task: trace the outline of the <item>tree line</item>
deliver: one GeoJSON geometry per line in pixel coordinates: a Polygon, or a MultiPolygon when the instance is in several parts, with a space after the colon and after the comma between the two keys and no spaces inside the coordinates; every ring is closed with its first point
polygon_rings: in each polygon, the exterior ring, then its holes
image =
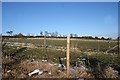
{"type": "MultiPolygon", "coordinates": [[[[13,36],[13,31],[8,31],[5,33],[9,34],[7,36],[3,36],[3,37],[7,37],[20,38],[35,38],[42,37],[55,38],[66,38],[66,35],[62,35],[57,32],[53,32],[43,31],[45,32],[41,31],[40,31],[39,35],[36,35],[36,36],[28,34],[29,35],[25,35],[21,33],[15,34],[13,36]]],[[[101,38],[96,36],[95,37],[91,36],[83,36],[81,37],[77,35],[79,34],[75,34],[71,33],[70,36],[72,38],[85,39],[89,39],[102,40],[112,40],[112,38],[108,38],[102,37],[101,38]]]]}

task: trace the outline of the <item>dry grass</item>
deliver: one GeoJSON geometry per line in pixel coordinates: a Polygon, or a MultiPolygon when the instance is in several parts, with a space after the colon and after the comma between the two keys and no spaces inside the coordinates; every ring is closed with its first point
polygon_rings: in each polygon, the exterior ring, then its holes
{"type": "MultiPolygon", "coordinates": [[[[58,70],[58,66],[53,66],[55,65],[52,66],[48,64],[50,63],[46,62],[43,62],[39,60],[35,60],[31,62],[31,60],[24,60],[26,61],[21,61],[21,63],[17,64],[12,66],[12,68],[11,72],[8,73],[7,71],[5,72],[4,77],[5,78],[9,78],[7,77],[11,78],[9,77],[18,78],[29,78],[28,73],[29,73],[35,70],[36,69],[42,70],[43,72],[44,73],[40,75],[36,74],[31,76],[31,78],[67,78],[66,71],[60,71],[58,70]],[[53,74],[50,75],[47,73],[51,72],[53,74]]],[[[88,78],[93,78],[91,74],[88,74],[85,70],[84,72],[78,71],[76,68],[76,72],[74,74],[70,74],[69,77],[70,78],[75,78],[79,77],[88,78]]]]}
{"type": "Polygon", "coordinates": [[[107,67],[109,68],[106,68],[105,73],[107,78],[116,78],[117,77],[114,73],[113,75],[113,70],[115,70],[111,67],[107,67]]]}

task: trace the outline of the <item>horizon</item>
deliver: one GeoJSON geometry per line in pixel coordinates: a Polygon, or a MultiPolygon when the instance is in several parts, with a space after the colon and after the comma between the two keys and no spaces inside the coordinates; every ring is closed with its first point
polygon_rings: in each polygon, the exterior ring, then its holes
{"type": "Polygon", "coordinates": [[[21,33],[26,35],[28,34],[37,35],[39,34],[40,36],[40,31],[57,32],[62,35],[73,34],[77,34],[80,36],[90,36],[105,37],[116,38],[118,35],[118,3],[116,2],[3,2],[2,5],[2,15],[3,13],[2,20],[3,21],[2,28],[2,34],[6,36],[6,32],[11,30],[15,34],[21,33]]]}

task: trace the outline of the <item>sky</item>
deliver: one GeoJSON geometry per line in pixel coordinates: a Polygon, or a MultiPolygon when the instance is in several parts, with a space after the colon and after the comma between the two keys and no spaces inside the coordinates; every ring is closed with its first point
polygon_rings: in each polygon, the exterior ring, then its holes
{"type": "Polygon", "coordinates": [[[2,2],[0,2],[0,35],[2,32],[2,13],[1,15],[2,11],[2,2]]]}
{"type": "Polygon", "coordinates": [[[74,33],[72,34],[77,34],[80,36],[95,36],[102,37],[100,36],[116,38],[118,34],[118,3],[116,2],[3,2],[2,5],[2,34],[6,34],[6,32],[12,30],[14,34],[22,33],[25,34],[39,35],[40,31],[57,32],[60,34],[69,34],[74,33]]]}

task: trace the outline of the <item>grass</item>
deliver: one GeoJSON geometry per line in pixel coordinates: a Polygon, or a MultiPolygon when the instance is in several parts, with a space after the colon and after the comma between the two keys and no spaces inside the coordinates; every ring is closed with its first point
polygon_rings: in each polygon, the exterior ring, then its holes
{"type": "MultiPolygon", "coordinates": [[[[104,50],[105,51],[109,49],[109,44],[107,40],[98,40],[100,41],[96,40],[71,40],[71,42],[70,46],[73,47],[77,46],[80,51],[70,51],[70,62],[71,66],[75,64],[76,64],[78,56],[79,57],[85,57],[89,59],[90,66],[87,62],[86,66],[89,68],[90,67],[96,71],[94,72],[98,71],[96,70],[98,67],[97,61],[98,63],[98,61],[103,63],[104,64],[100,64],[100,65],[104,72],[105,67],[109,64],[116,64],[120,66],[120,55],[114,54],[115,55],[111,54],[104,54],[104,50]],[[92,51],[96,52],[95,54],[93,53],[94,54],[90,55],[87,54],[92,52],[92,51]],[[99,51],[96,50],[100,49],[99,50],[99,51]]],[[[5,55],[10,56],[11,53],[15,53],[17,55],[14,55],[20,59],[20,61],[25,61],[29,59],[30,60],[35,59],[36,61],[39,60],[41,61],[43,59],[47,59],[49,63],[50,62],[59,63],[59,57],[63,57],[62,58],[66,57],[66,51],[58,50],[51,48],[53,49],[49,48],[30,48],[22,47],[18,48],[14,46],[4,46],[2,47],[3,55],[5,56],[7,56],[5,55]],[[53,59],[56,58],[57,60],[53,59]]],[[[44,44],[44,40],[42,39],[28,39],[30,40],[24,39],[20,39],[16,40],[7,40],[4,42],[18,42],[31,43],[36,45],[41,44],[39,45],[43,44],[42,45],[44,44]]],[[[66,40],[48,40],[47,38],[47,45],[52,45],[53,47],[57,46],[66,47],[66,40]]],[[[113,47],[117,45],[117,42],[112,40],[111,42],[110,40],[110,47],[113,47]]],[[[62,62],[65,66],[66,64],[66,60],[63,60],[62,62]]],[[[79,62],[78,65],[79,66],[81,66],[79,62]]],[[[27,67],[30,68],[32,67],[27,67]]],[[[19,64],[18,62],[17,64],[19,64]]]]}
{"type": "MultiPolygon", "coordinates": [[[[59,63],[59,57],[64,57],[62,58],[66,57],[66,52],[64,51],[59,51],[51,49],[43,48],[44,49],[40,48],[30,48],[22,47],[18,49],[16,48],[18,47],[8,46],[4,46],[3,51],[3,55],[5,50],[5,53],[6,51],[5,55],[10,56],[7,54],[16,52],[16,55],[14,57],[16,56],[19,60],[17,60],[17,62],[13,64],[12,63],[12,62],[7,63],[10,64],[11,64],[11,69],[12,67],[12,65],[19,65],[21,61],[22,62],[27,61],[27,60],[32,61],[30,60],[35,59],[35,61],[41,60],[40,61],[43,59],[47,59],[48,61],[48,62],[52,63],[52,62],[60,64],[59,63]],[[58,60],[54,60],[55,57],[58,60]]],[[[107,65],[112,64],[116,64],[120,66],[120,54],[119,56],[115,54],[114,55],[106,54],[100,53],[102,54],[98,54],[88,55],[87,53],[75,52],[77,51],[73,52],[74,51],[70,52],[70,66],[72,67],[76,65],[76,61],[77,62],[77,66],[81,66],[81,63],[77,61],[77,58],[80,57],[85,57],[89,59],[89,65],[88,62],[85,62],[85,66],[88,68],[93,70],[94,71],[90,71],[94,74],[95,77],[99,77],[97,71],[98,71],[100,72],[104,72],[107,67],[107,65]],[[98,61],[103,63],[101,65],[100,63],[100,68],[101,70],[99,71],[98,66],[98,61]]],[[[26,66],[28,67],[25,67],[25,71],[27,69],[29,69],[27,70],[32,69],[30,65],[30,67],[26,66]]],[[[63,60],[62,62],[65,66],[66,64],[66,60],[63,60]]],[[[34,66],[38,66],[38,64],[37,64],[32,67],[35,68],[34,66]]],[[[19,74],[21,73],[16,73],[18,74],[14,74],[14,76],[19,74]]],[[[2,61],[5,62],[5,63],[2,64],[4,65],[6,63],[6,61],[2,61]]],[[[40,62],[39,65],[42,65],[40,62]]],[[[47,67],[43,68],[43,69],[47,69],[45,68],[47,67]]],[[[119,70],[119,66],[117,69],[119,70]]],[[[99,75],[103,75],[102,73],[99,75]]]]}
{"type": "MultiPolygon", "coordinates": [[[[77,48],[82,52],[71,51],[70,53],[70,57],[71,63],[77,60],[76,59],[76,58],[81,56],[88,57],[88,55],[85,53],[83,52],[89,52],[88,49],[91,51],[97,52],[99,53],[98,50],[101,52],[102,52],[101,54],[96,54],[89,56],[90,58],[96,58],[98,60],[102,61],[106,63],[114,62],[118,64],[120,64],[120,62],[116,60],[120,60],[116,57],[113,58],[113,55],[105,54],[103,54],[103,51],[104,52],[109,49],[109,45],[111,47],[113,47],[117,45],[117,41],[111,40],[109,44],[108,42],[110,41],[106,40],[85,40],[79,39],[81,40],[71,40],[70,45],[72,47],[76,47],[77,45],[77,48]]],[[[24,57],[22,58],[32,58],[32,57],[41,59],[46,58],[50,61],[53,61],[59,63],[59,60],[57,60],[57,61],[52,58],[60,59],[58,58],[60,57],[64,57],[66,56],[66,52],[64,51],[57,51],[52,49],[44,48],[39,49],[33,48],[35,49],[29,49],[27,48],[26,50],[22,51],[22,54],[24,54],[24,57]]],[[[43,45],[44,43],[44,39],[29,39],[23,38],[25,39],[13,39],[5,40],[5,42],[19,42],[30,43],[38,45],[38,44],[43,45]]],[[[46,39],[46,44],[48,45],[57,46],[66,47],[66,40],[60,40],[46,39]]],[[[13,52],[14,50],[10,48],[12,47],[7,47],[6,49],[5,47],[5,51],[9,53],[13,52]]],[[[63,61],[64,65],[66,63],[65,60],[63,61]]]]}
{"type": "MultiPolygon", "coordinates": [[[[102,51],[103,51],[103,52],[109,49],[109,45],[111,48],[117,45],[117,41],[112,40],[111,39],[110,44],[108,40],[98,40],[100,41],[96,40],[71,40],[71,44],[70,42],[71,48],[73,47],[77,47],[80,51],[87,51],[88,49],[92,51],[99,51],[97,50],[102,51]]],[[[23,38],[25,39],[18,39],[14,40],[16,39],[5,40],[7,43],[7,41],[12,42],[18,42],[31,43],[36,45],[40,44],[38,45],[44,45],[44,39],[29,39],[23,38]]],[[[58,40],[46,39],[46,44],[48,45],[57,46],[66,47],[66,40],[58,40]]]]}
{"type": "MultiPolygon", "coordinates": [[[[19,51],[17,54],[17,56],[21,56],[21,59],[32,59],[32,58],[36,59],[40,59],[40,60],[44,59],[48,59],[49,62],[52,62],[59,63],[59,57],[63,58],[66,57],[66,52],[62,51],[59,51],[51,49],[44,49],[46,48],[42,49],[32,48],[33,49],[28,48],[24,48],[24,50],[19,51]],[[55,57],[57,60],[54,60],[55,57]]],[[[77,58],[81,56],[84,57],[88,57],[92,59],[94,58],[105,63],[109,63],[107,64],[111,63],[115,63],[120,65],[120,59],[119,61],[120,57],[120,56],[117,56],[117,54],[112,55],[108,54],[102,54],[104,53],[98,54],[88,55],[87,53],[75,52],[70,52],[70,62],[73,63],[77,60],[77,58]]],[[[17,49],[16,47],[12,47],[6,46],[3,51],[4,51],[6,55],[9,55],[9,53],[12,53],[16,51],[17,49]]],[[[66,64],[66,60],[61,61],[65,64],[66,64]]]]}

